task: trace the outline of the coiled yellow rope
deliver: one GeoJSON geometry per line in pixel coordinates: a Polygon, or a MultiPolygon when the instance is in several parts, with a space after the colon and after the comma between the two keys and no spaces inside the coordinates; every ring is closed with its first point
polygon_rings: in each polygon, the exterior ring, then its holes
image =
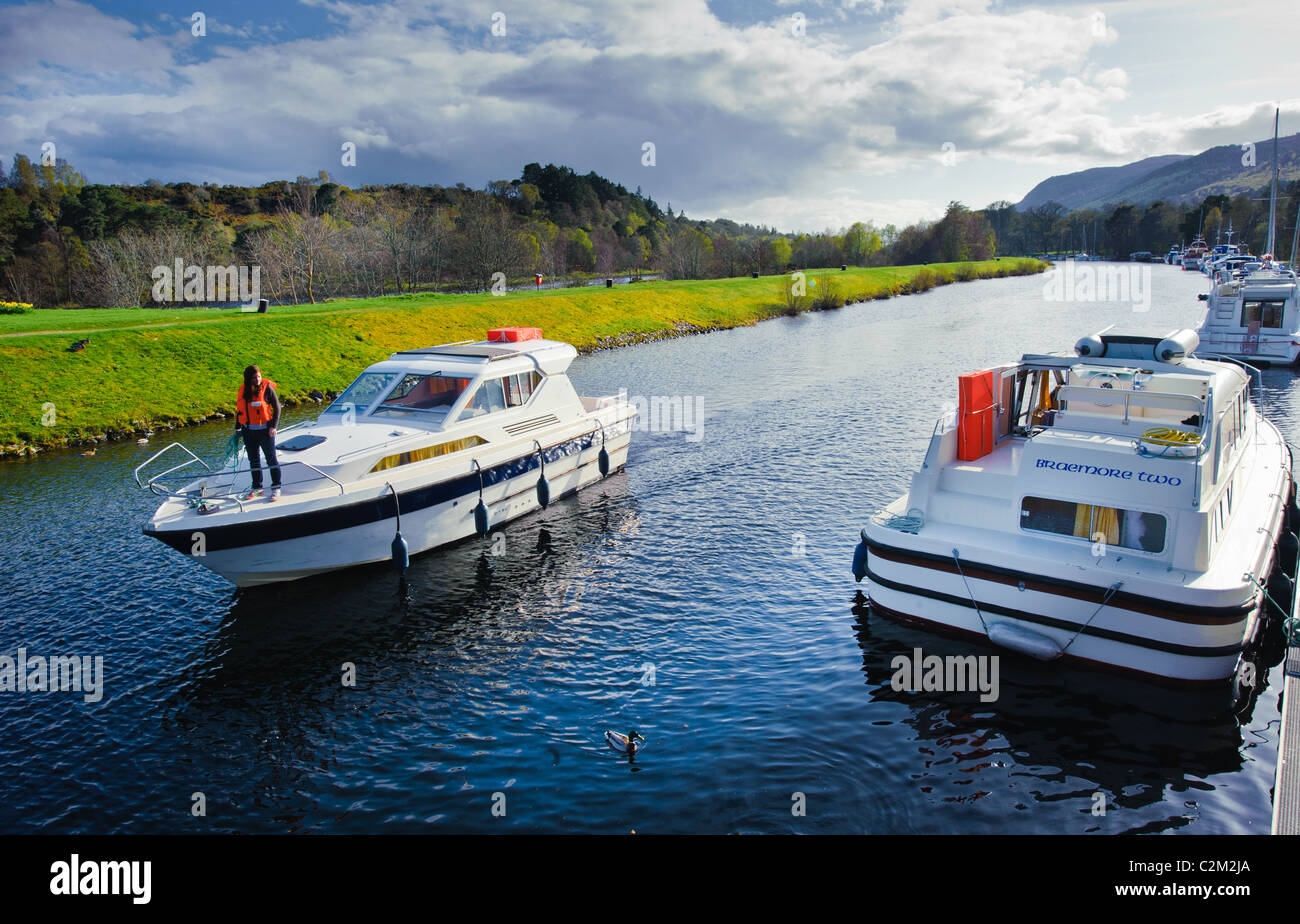
{"type": "Polygon", "coordinates": [[[1172,428],[1157,427],[1146,429],[1134,443],[1139,454],[1172,458],[1185,458],[1197,453],[1201,438],[1198,434],[1172,428]]]}
{"type": "Polygon", "coordinates": [[[1144,441],[1166,446],[1183,446],[1196,444],[1200,439],[1199,434],[1171,428],[1156,427],[1144,431],[1140,438],[1144,441]]]}

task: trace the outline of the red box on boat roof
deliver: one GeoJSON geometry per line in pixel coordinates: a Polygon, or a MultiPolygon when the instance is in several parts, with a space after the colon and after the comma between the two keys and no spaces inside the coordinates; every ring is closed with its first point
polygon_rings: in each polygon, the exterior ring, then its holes
{"type": "Polygon", "coordinates": [[[488,341],[500,343],[509,342],[518,342],[538,339],[542,339],[542,331],[534,327],[524,327],[512,326],[492,329],[488,333],[488,341]]]}

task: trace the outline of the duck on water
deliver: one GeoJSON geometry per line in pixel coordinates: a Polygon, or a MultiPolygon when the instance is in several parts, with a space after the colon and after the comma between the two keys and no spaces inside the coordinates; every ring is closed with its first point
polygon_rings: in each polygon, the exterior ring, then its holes
{"type": "Polygon", "coordinates": [[[1249,371],[1237,363],[1196,358],[1197,334],[1185,329],[1164,337],[1102,333],[1081,339],[1072,353],[1028,354],[1013,363],[961,377],[959,411],[937,422],[924,460],[907,493],[869,519],[854,559],[855,578],[868,578],[873,608],[981,638],[1041,659],[1067,659],[1181,685],[1217,685],[1232,677],[1261,624],[1264,589],[1291,504],[1291,457],[1284,438],[1251,401],[1249,371]]]}

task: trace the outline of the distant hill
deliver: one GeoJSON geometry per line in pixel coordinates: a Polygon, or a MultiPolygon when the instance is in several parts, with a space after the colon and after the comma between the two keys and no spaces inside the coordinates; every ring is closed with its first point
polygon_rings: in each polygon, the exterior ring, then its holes
{"type": "Polygon", "coordinates": [[[1023,211],[1053,200],[1071,209],[1082,207],[1100,196],[1104,198],[1156,170],[1190,157],[1192,155],[1160,155],[1117,167],[1097,167],[1070,174],[1055,176],[1041,182],[1032,189],[1017,206],[1023,211]]]}
{"type": "MultiPolygon", "coordinates": [[[[1101,208],[1121,202],[1140,204],[1161,201],[1173,204],[1199,201],[1208,195],[1221,194],[1233,196],[1261,188],[1270,182],[1272,167],[1272,138],[1255,142],[1255,167],[1242,165],[1243,151],[1241,145],[1225,145],[1211,148],[1197,155],[1165,155],[1148,158],[1122,166],[1096,168],[1049,178],[1036,185],[1016,207],[1023,211],[1050,201],[1059,202],[1068,209],[1101,208]]],[[[1300,179],[1300,137],[1299,133],[1279,139],[1280,181],[1300,179]]]]}

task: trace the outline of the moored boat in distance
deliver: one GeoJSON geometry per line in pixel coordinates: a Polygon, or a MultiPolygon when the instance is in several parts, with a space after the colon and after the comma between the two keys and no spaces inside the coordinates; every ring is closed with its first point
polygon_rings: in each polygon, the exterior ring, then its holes
{"type": "Polygon", "coordinates": [[[167,498],[145,525],[143,531],[242,587],[265,584],[391,558],[403,565],[406,556],[486,532],[598,481],[625,466],[635,409],[623,396],[580,398],[566,373],[577,351],[567,343],[543,339],[535,328],[503,328],[492,331],[487,341],[468,341],[400,352],[368,368],[314,420],[281,430],[278,446],[284,495],[275,502],[243,496],[250,479],[248,466],[235,463],[212,468],[179,443],[172,444],[135,469],[137,484],[167,498]],[[161,479],[198,467],[204,476],[172,490],[161,479]],[[168,452],[183,460],[157,475],[143,473],[168,452]]]}
{"type": "Polygon", "coordinates": [[[1208,251],[1208,245],[1202,236],[1198,236],[1182,253],[1181,263],[1183,270],[1199,270],[1201,261],[1208,251]]]}
{"type": "Polygon", "coordinates": [[[961,377],[959,411],[937,422],[921,469],[912,476],[910,490],[869,519],[853,562],[856,579],[868,578],[871,606],[906,618],[981,637],[1004,647],[1047,660],[1061,658],[1177,684],[1214,685],[1232,677],[1261,625],[1261,601],[1289,505],[1292,459],[1279,430],[1259,413],[1250,396],[1251,374],[1239,364],[1197,358],[1195,333],[1184,329],[1159,338],[1102,333],[1081,339],[1073,353],[1027,354],[1017,362],[961,377]]]}
{"type": "Polygon", "coordinates": [[[1243,264],[1244,272],[1227,265],[1219,269],[1212,278],[1209,291],[1199,297],[1206,302],[1206,310],[1197,329],[1202,356],[1215,355],[1261,365],[1294,365],[1300,357],[1300,281],[1290,269],[1273,264],[1266,256],[1265,262],[1243,264]]]}

